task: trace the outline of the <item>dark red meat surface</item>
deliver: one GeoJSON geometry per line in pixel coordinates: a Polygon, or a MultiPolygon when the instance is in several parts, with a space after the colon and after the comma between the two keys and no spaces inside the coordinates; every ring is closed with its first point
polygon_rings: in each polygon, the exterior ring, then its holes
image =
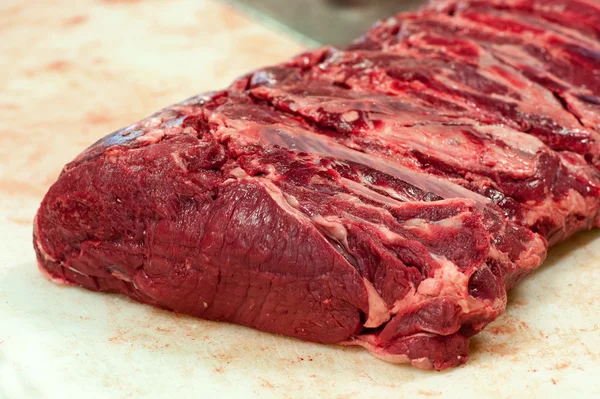
{"type": "Polygon", "coordinates": [[[142,302],[202,318],[237,323],[270,332],[326,344],[360,345],[384,360],[439,370],[465,363],[470,339],[506,309],[506,290],[540,266],[548,247],[581,230],[599,226],[600,178],[600,5],[592,0],[452,0],[436,2],[416,13],[401,14],[381,22],[346,48],[320,48],[240,78],[225,90],[196,96],[103,138],[67,165],[40,205],[34,228],[34,243],[41,271],[53,280],[97,291],[122,293],[142,302]]]}

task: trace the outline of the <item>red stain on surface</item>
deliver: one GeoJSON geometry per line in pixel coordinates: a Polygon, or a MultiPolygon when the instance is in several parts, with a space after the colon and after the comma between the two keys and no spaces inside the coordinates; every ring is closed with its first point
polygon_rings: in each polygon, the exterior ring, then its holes
{"type": "Polygon", "coordinates": [[[557,383],[557,379],[556,381],[553,377],[551,380],[551,381],[553,385],[556,385],[557,383]]]}
{"type": "Polygon", "coordinates": [[[261,380],[261,386],[267,388],[274,388],[274,385],[272,383],[265,379],[261,377],[259,377],[259,380],[261,380]]]}
{"type": "Polygon", "coordinates": [[[433,391],[422,390],[418,390],[418,393],[421,395],[430,397],[435,396],[441,396],[442,393],[441,392],[433,391]]]}
{"type": "Polygon", "coordinates": [[[561,370],[565,369],[569,367],[571,363],[569,362],[562,362],[564,363],[560,363],[554,366],[554,370],[561,370]]]}
{"type": "Polygon", "coordinates": [[[119,343],[124,343],[128,342],[128,336],[127,338],[128,331],[121,331],[116,335],[108,339],[108,342],[119,343]]]}
{"type": "Polygon", "coordinates": [[[486,330],[495,335],[505,335],[513,334],[517,332],[517,330],[528,330],[529,328],[528,324],[524,322],[509,316],[504,316],[504,317],[486,328],[486,330]]]}
{"type": "Polygon", "coordinates": [[[514,333],[516,330],[515,326],[509,325],[500,325],[498,326],[494,326],[488,327],[489,332],[495,335],[499,335],[510,334],[514,333]]]}
{"type": "Polygon", "coordinates": [[[104,124],[111,121],[109,117],[104,114],[96,113],[90,113],[86,115],[85,120],[87,123],[92,124],[104,124]]]}
{"type": "Polygon", "coordinates": [[[519,327],[523,329],[528,329],[529,327],[527,323],[523,321],[519,322],[519,327]]]}
{"type": "Polygon", "coordinates": [[[56,60],[46,65],[45,69],[49,71],[59,72],[63,72],[69,69],[70,65],[71,64],[67,61],[63,60],[56,60]]]}
{"type": "Polygon", "coordinates": [[[88,16],[84,15],[77,15],[72,17],[65,20],[64,23],[65,26],[73,26],[80,25],[84,23],[89,19],[88,16]]]}
{"type": "Polygon", "coordinates": [[[519,353],[519,349],[508,345],[506,344],[495,344],[497,345],[492,345],[485,348],[484,351],[490,353],[496,354],[502,356],[513,355],[517,355],[515,354],[519,353]]]}

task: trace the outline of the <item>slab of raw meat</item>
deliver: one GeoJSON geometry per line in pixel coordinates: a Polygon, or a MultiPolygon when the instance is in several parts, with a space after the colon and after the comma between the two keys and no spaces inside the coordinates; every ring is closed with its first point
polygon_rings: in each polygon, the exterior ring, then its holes
{"type": "Polygon", "coordinates": [[[326,344],[360,345],[384,360],[440,370],[466,362],[469,339],[505,310],[507,289],[535,270],[545,258],[547,247],[579,231],[599,226],[600,105],[600,7],[590,0],[437,1],[415,14],[402,14],[381,22],[345,49],[320,48],[240,78],[225,90],[196,96],[102,139],[68,164],[41,204],[34,226],[34,243],[41,271],[55,281],[99,291],[121,293],[142,302],[203,318],[237,323],[270,332],[326,344]]]}

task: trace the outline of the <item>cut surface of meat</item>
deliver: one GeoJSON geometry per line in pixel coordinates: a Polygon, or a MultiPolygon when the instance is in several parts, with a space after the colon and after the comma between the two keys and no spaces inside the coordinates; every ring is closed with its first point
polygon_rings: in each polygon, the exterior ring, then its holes
{"type": "Polygon", "coordinates": [[[439,371],[467,361],[469,339],[505,311],[507,290],[538,268],[550,247],[577,232],[600,226],[600,7],[592,0],[449,0],[435,2],[416,13],[399,15],[380,22],[346,48],[323,47],[301,54],[284,63],[249,73],[224,90],[195,96],[103,138],[68,164],[43,200],[34,223],[34,244],[41,272],[54,281],[96,291],[121,293],[141,302],[206,319],[230,322],[318,343],[362,346],[380,359],[439,371]]]}

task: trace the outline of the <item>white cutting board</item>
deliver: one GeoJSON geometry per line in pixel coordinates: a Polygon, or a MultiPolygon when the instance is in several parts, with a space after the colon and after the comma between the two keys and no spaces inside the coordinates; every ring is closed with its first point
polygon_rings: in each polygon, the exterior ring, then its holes
{"type": "Polygon", "coordinates": [[[246,70],[278,61],[301,50],[300,45],[210,1],[43,1],[2,1],[0,5],[0,399],[9,398],[310,398],[398,398],[402,397],[499,398],[600,397],[600,232],[584,233],[552,251],[546,264],[532,277],[511,292],[508,312],[472,341],[470,363],[460,368],[439,373],[383,363],[357,348],[326,347],[258,332],[246,328],[188,318],[141,305],[124,298],[53,285],[38,273],[31,243],[31,221],[40,199],[63,165],[100,136],[196,92],[221,87],[246,70]]]}

